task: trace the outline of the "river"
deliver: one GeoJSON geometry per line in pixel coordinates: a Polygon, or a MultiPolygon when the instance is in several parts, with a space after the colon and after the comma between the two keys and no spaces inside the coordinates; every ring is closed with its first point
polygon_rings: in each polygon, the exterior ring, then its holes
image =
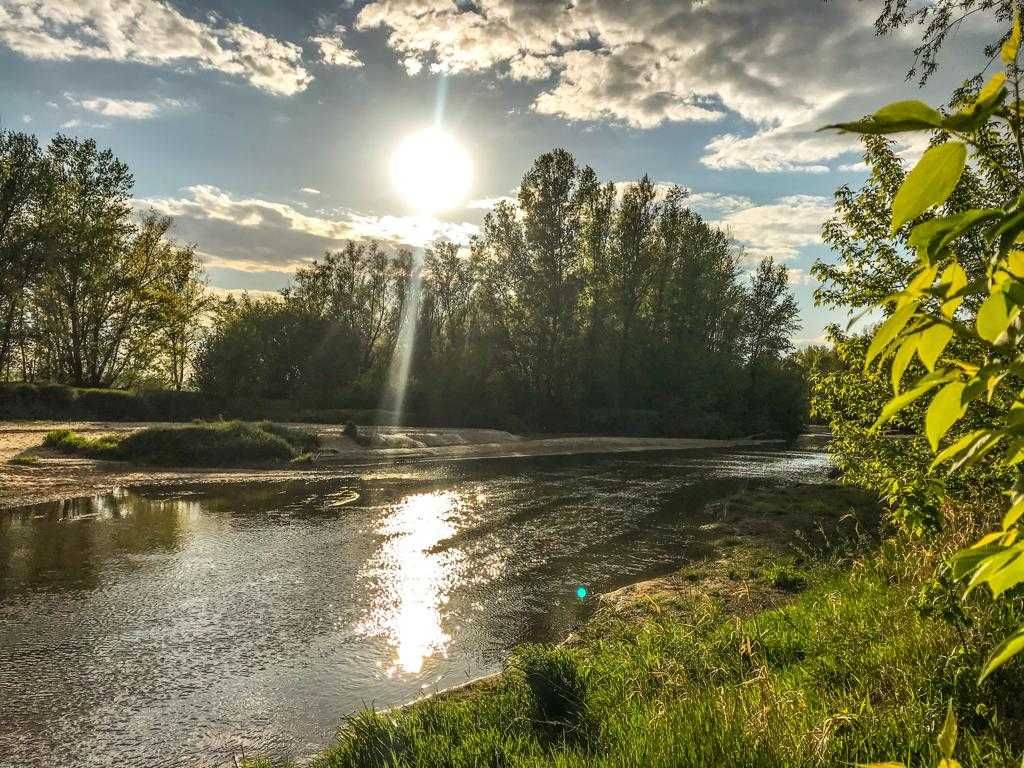
{"type": "Polygon", "coordinates": [[[585,618],[599,592],[670,571],[707,550],[699,527],[708,504],[752,484],[775,480],[824,481],[828,467],[823,452],[748,450],[531,458],[419,464],[370,469],[328,480],[129,490],[0,513],[0,766],[145,766],[228,766],[239,753],[294,759],[315,752],[329,742],[344,717],[367,706],[390,707],[495,671],[515,643],[559,639],[585,618]]]}

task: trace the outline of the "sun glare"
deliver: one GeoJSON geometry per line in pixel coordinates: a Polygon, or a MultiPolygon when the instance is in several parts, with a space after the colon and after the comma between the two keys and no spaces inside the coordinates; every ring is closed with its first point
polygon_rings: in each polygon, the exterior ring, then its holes
{"type": "Polygon", "coordinates": [[[454,207],[465,200],[469,192],[472,176],[472,162],[469,154],[452,135],[438,128],[429,128],[406,137],[400,144],[392,157],[391,171],[394,184],[408,203],[421,214],[446,210],[454,207]]]}

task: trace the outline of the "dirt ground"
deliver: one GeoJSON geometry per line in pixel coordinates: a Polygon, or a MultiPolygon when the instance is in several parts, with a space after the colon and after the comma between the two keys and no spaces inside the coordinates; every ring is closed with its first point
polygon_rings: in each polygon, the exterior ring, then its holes
{"type": "Polygon", "coordinates": [[[522,437],[497,430],[463,429],[373,428],[380,441],[395,447],[365,449],[343,435],[341,425],[297,425],[317,432],[326,448],[315,463],[301,467],[216,470],[191,468],[157,469],[117,462],[105,462],[58,455],[41,448],[46,432],[65,427],[94,436],[126,433],[155,424],[145,423],[11,421],[0,423],[0,509],[106,492],[114,488],[142,484],[250,482],[255,479],[281,480],[299,477],[319,478],[350,472],[354,468],[401,462],[457,461],[474,459],[717,448],[759,444],[755,441],[598,437],[522,437]]]}

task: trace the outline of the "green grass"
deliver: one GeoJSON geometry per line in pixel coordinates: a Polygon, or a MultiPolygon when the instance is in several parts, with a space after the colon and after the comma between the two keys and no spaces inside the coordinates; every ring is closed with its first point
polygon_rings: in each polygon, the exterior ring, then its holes
{"type": "Polygon", "coordinates": [[[124,436],[108,436],[91,438],[66,429],[49,432],[44,439],[44,446],[65,453],[100,459],[132,461],[136,463],[164,466],[228,466],[287,462],[303,452],[315,449],[317,445],[316,436],[308,432],[270,423],[223,422],[219,423],[200,423],[183,426],[147,428],[124,436]]]}
{"type": "Polygon", "coordinates": [[[511,658],[499,683],[456,696],[441,696],[392,713],[365,712],[342,731],[339,742],[313,764],[322,768],[553,766],[586,768],[684,766],[827,766],[896,759],[930,767],[938,762],[936,739],[949,698],[955,695],[961,727],[958,756],[965,765],[1018,766],[1024,746],[1024,724],[1017,704],[1024,691],[1020,667],[1003,679],[998,704],[992,686],[980,690],[962,681],[957,690],[955,670],[978,660],[964,657],[949,626],[918,613],[906,588],[890,586],[879,574],[841,575],[816,573],[816,583],[790,605],[739,622],[722,614],[713,604],[696,601],[685,615],[651,617],[639,623],[600,615],[587,626],[579,643],[561,647],[526,646],[511,658]]]}

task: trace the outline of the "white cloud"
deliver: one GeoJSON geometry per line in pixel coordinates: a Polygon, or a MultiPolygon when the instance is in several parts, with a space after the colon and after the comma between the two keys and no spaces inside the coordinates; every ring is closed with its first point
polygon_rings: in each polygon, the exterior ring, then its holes
{"type": "Polygon", "coordinates": [[[494,208],[500,203],[504,202],[516,204],[516,198],[508,195],[486,198],[474,199],[467,203],[465,207],[471,210],[481,210],[488,211],[494,208]]]}
{"type": "Polygon", "coordinates": [[[322,62],[330,66],[349,68],[358,68],[364,66],[355,51],[345,47],[343,40],[345,30],[344,26],[338,25],[329,33],[311,37],[310,41],[318,46],[322,62]]]}
{"type": "Polygon", "coordinates": [[[305,194],[315,196],[321,195],[321,191],[317,189],[309,187],[303,187],[300,191],[305,194]]]}
{"type": "Polygon", "coordinates": [[[152,209],[175,218],[176,235],[182,240],[202,244],[208,263],[218,266],[253,271],[273,269],[287,271],[349,240],[378,239],[396,246],[422,247],[443,236],[462,245],[479,230],[474,224],[450,222],[424,217],[379,216],[343,209],[332,212],[306,213],[289,204],[258,198],[238,198],[213,185],[195,185],[185,189],[182,197],[147,198],[134,201],[139,210],[152,209]]]}
{"type": "MultiPolygon", "coordinates": [[[[908,88],[899,77],[879,77],[879,73],[904,73],[914,59],[914,31],[878,39],[871,24],[878,8],[868,3],[814,3],[813,10],[791,0],[684,2],[677,0],[581,0],[571,3],[542,0],[477,0],[469,4],[450,0],[374,0],[363,7],[355,20],[358,29],[386,29],[388,42],[412,75],[424,68],[451,73],[493,71],[513,78],[543,83],[531,106],[535,111],[575,121],[618,121],[645,130],[669,122],[714,122],[731,113],[746,123],[746,130],[733,128],[709,141],[702,161],[712,169],[824,172],[832,162],[850,162],[859,145],[852,137],[815,133],[821,125],[866,114],[887,101],[906,96],[908,88]]],[[[958,29],[957,46],[948,46],[936,84],[940,99],[964,72],[978,68],[978,54],[990,29],[958,29]]]]}
{"type": "Polygon", "coordinates": [[[28,114],[24,114],[21,119],[24,124],[30,124],[33,120],[32,116],[28,114]]]}
{"type": "Polygon", "coordinates": [[[748,207],[728,213],[717,220],[743,247],[750,260],[757,260],[769,256],[778,261],[786,261],[795,258],[801,248],[822,243],[821,227],[833,212],[833,202],[828,196],[794,195],[780,198],[770,203],[748,207]]]}
{"type": "Polygon", "coordinates": [[[686,201],[688,206],[700,213],[714,216],[731,213],[750,208],[755,205],[751,199],[745,196],[706,192],[705,193],[695,192],[690,190],[686,201]]]}
{"type": "Polygon", "coordinates": [[[298,45],[270,37],[238,22],[222,23],[213,16],[202,22],[185,16],[163,0],[0,0],[0,43],[29,58],[52,60],[88,59],[133,62],[154,65],[192,65],[244,78],[254,86],[278,95],[290,95],[304,90],[313,79],[302,65],[302,51],[298,45]]]}
{"type": "Polygon", "coordinates": [[[153,118],[163,109],[176,108],[183,106],[182,102],[171,99],[165,99],[158,101],[147,101],[101,97],[78,99],[66,93],[67,101],[78,107],[107,117],[134,120],[145,120],[153,118]]]}
{"type": "Polygon", "coordinates": [[[790,267],[787,269],[788,281],[791,286],[813,286],[818,284],[818,282],[807,269],[790,267]]]}
{"type": "Polygon", "coordinates": [[[104,129],[110,127],[106,124],[92,123],[86,122],[78,118],[74,118],[66,121],[60,125],[61,128],[69,130],[78,129],[104,129]]]}

